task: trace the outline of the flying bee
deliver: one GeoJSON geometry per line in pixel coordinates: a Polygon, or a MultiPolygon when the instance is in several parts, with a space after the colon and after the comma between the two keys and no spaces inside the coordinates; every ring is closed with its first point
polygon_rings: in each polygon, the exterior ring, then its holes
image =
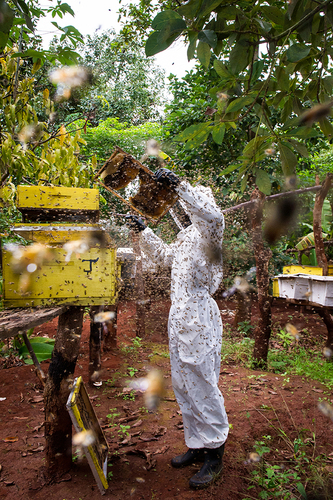
{"type": "Polygon", "coordinates": [[[333,421],[333,409],[332,405],[331,405],[325,401],[322,401],[318,403],[318,408],[325,416],[329,418],[333,421]]]}
{"type": "Polygon", "coordinates": [[[72,441],[73,445],[79,447],[85,446],[86,447],[90,446],[95,443],[96,439],[95,433],[91,430],[86,430],[88,431],[82,431],[78,433],[73,436],[72,441]]]}
{"type": "Polygon", "coordinates": [[[111,311],[106,311],[104,312],[100,312],[93,317],[95,318],[92,320],[96,323],[107,323],[112,321],[115,317],[115,312],[111,311]]]}
{"type": "Polygon", "coordinates": [[[333,351],[329,348],[328,347],[324,347],[323,352],[324,356],[327,358],[331,358],[333,354],[333,351]]]}
{"type": "Polygon", "coordinates": [[[75,253],[77,257],[82,253],[86,252],[89,248],[89,241],[86,237],[82,239],[74,240],[67,242],[63,245],[63,249],[67,252],[65,259],[66,262],[69,262],[71,257],[72,253],[75,253]]]}
{"type": "Polygon", "coordinates": [[[165,391],[163,374],[158,370],[153,369],[149,372],[146,377],[131,381],[129,385],[132,389],[143,391],[144,393],[145,407],[150,411],[156,410],[165,391]]]}
{"type": "Polygon", "coordinates": [[[238,291],[239,292],[243,295],[245,295],[250,292],[255,290],[255,288],[248,282],[252,279],[256,272],[256,267],[252,267],[246,274],[244,277],[240,276],[236,276],[233,286],[225,292],[222,295],[223,298],[227,298],[231,296],[238,291]]]}
{"type": "Polygon", "coordinates": [[[259,454],[255,452],[251,452],[249,455],[249,462],[256,463],[260,462],[261,459],[259,454]]]}
{"type": "Polygon", "coordinates": [[[264,236],[269,245],[275,244],[281,237],[287,233],[295,219],[298,205],[295,196],[289,195],[277,201],[275,205],[271,207],[270,213],[268,213],[264,229],[264,236]]]}
{"type": "Polygon", "coordinates": [[[20,274],[19,282],[18,286],[20,293],[25,294],[30,289],[32,280],[32,274],[44,264],[54,258],[54,254],[52,249],[40,243],[35,243],[25,247],[14,244],[9,244],[5,246],[6,250],[10,251],[12,255],[10,263],[12,269],[15,274],[20,274]]]}
{"type": "Polygon", "coordinates": [[[79,66],[65,66],[65,67],[56,69],[51,72],[49,76],[50,81],[57,86],[56,100],[69,99],[72,89],[76,88],[81,87],[87,83],[91,80],[91,74],[85,67],[79,66]]]}
{"type": "Polygon", "coordinates": [[[333,103],[333,101],[329,101],[329,102],[316,105],[302,114],[299,120],[299,125],[305,125],[309,127],[310,127],[316,122],[330,114],[333,103]]]}
{"type": "Polygon", "coordinates": [[[285,326],[286,331],[295,338],[295,339],[297,343],[300,339],[300,336],[298,331],[296,327],[290,323],[287,323],[285,326]]]}

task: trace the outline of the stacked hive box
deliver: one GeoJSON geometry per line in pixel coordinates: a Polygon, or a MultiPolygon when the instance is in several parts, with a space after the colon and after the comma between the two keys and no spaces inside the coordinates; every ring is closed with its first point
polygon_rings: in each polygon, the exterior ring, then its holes
{"type": "Polygon", "coordinates": [[[16,226],[14,230],[30,242],[38,242],[54,247],[54,258],[33,273],[28,293],[22,295],[18,290],[19,275],[15,274],[10,264],[12,254],[5,250],[3,254],[4,303],[5,307],[22,307],[49,306],[66,303],[74,305],[100,305],[114,304],[117,299],[117,285],[120,274],[120,266],[116,258],[116,249],[108,238],[103,238],[107,243],[101,247],[97,244],[83,253],[71,255],[70,259],[66,258],[67,252],[62,248],[65,242],[86,238],[91,234],[104,231],[99,223],[99,193],[97,189],[92,189],[34,186],[19,186],[17,193],[17,205],[23,216],[23,223],[16,226]]]}

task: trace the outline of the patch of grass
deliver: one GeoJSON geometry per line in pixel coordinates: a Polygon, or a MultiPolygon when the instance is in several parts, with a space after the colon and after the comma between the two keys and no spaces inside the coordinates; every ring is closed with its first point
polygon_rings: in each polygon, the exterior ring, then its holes
{"type": "Polygon", "coordinates": [[[287,373],[291,375],[295,375],[304,376],[317,381],[325,385],[329,388],[333,388],[333,364],[331,361],[327,361],[321,353],[300,347],[290,352],[279,350],[270,349],[268,356],[268,366],[269,370],[282,373],[287,373]]]}
{"type": "Polygon", "coordinates": [[[221,357],[222,363],[227,364],[236,364],[238,363],[243,364],[248,367],[250,367],[252,360],[252,355],[254,343],[254,340],[247,337],[241,340],[234,339],[230,340],[224,338],[222,342],[221,357]]]}

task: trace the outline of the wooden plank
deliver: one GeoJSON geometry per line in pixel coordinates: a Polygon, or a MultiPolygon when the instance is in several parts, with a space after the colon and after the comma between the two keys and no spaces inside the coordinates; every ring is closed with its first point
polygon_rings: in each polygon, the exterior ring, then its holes
{"type": "Polygon", "coordinates": [[[66,310],[68,306],[57,306],[59,307],[40,309],[8,309],[0,312],[0,341],[11,337],[19,333],[24,332],[31,328],[38,326],[53,319],[61,314],[66,310]]]}
{"type": "Polygon", "coordinates": [[[315,302],[311,302],[307,300],[293,299],[289,298],[277,297],[273,297],[274,300],[280,302],[285,302],[296,305],[304,306],[308,306],[319,309],[333,309],[333,306],[330,306],[319,304],[315,302]]]}

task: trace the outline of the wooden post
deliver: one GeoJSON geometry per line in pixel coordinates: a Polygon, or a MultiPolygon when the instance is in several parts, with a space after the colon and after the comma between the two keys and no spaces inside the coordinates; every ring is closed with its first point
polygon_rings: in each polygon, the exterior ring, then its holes
{"type": "Polygon", "coordinates": [[[324,307],[323,308],[317,307],[319,308],[315,308],[315,309],[318,314],[323,320],[327,328],[327,336],[326,347],[328,347],[332,352],[333,350],[333,320],[332,316],[328,310],[324,307]]]}
{"type": "Polygon", "coordinates": [[[72,425],[70,417],[65,407],[70,391],[75,369],[77,358],[79,353],[80,339],[82,331],[83,315],[84,310],[82,307],[72,306],[59,316],[58,328],[55,345],[52,355],[44,391],[45,419],[46,459],[46,465],[49,476],[53,478],[60,477],[70,470],[72,462],[72,425]]]}
{"type": "Polygon", "coordinates": [[[236,293],[236,308],[234,324],[237,329],[239,323],[247,322],[251,324],[251,310],[252,302],[251,298],[250,293],[244,294],[238,291],[236,293]]]}
{"type": "Polygon", "coordinates": [[[117,349],[117,314],[118,304],[110,306],[106,307],[108,311],[113,311],[115,315],[114,319],[106,324],[103,333],[103,351],[110,351],[116,349],[117,349]]]}
{"type": "Polygon", "coordinates": [[[94,317],[100,310],[100,306],[94,306],[90,308],[90,327],[89,350],[89,381],[90,385],[99,380],[96,377],[96,373],[100,372],[101,366],[101,344],[103,329],[103,323],[98,323],[94,322],[94,317]]]}
{"type": "Polygon", "coordinates": [[[265,199],[264,195],[256,188],[251,196],[251,200],[257,200],[252,213],[252,230],[253,246],[257,269],[256,273],[257,281],[259,314],[260,315],[258,324],[254,332],[255,342],[253,354],[255,362],[258,366],[265,367],[267,363],[268,348],[271,331],[271,300],[269,296],[269,279],[268,266],[272,253],[269,247],[264,244],[262,236],[262,210],[265,199]]]}
{"type": "Polygon", "coordinates": [[[315,244],[315,249],[317,261],[319,266],[323,268],[323,275],[327,277],[328,269],[327,258],[326,258],[322,233],[322,227],[321,222],[323,203],[331,186],[333,174],[328,173],[323,183],[320,191],[316,195],[315,199],[315,203],[313,211],[313,228],[315,244]]]}
{"type": "Polygon", "coordinates": [[[144,297],[145,299],[144,283],[142,271],[142,267],[141,250],[139,242],[139,236],[137,232],[132,231],[132,243],[134,252],[137,258],[136,263],[136,271],[134,293],[136,304],[136,315],[137,319],[136,324],[136,336],[143,338],[145,337],[145,304],[144,297]]]}

